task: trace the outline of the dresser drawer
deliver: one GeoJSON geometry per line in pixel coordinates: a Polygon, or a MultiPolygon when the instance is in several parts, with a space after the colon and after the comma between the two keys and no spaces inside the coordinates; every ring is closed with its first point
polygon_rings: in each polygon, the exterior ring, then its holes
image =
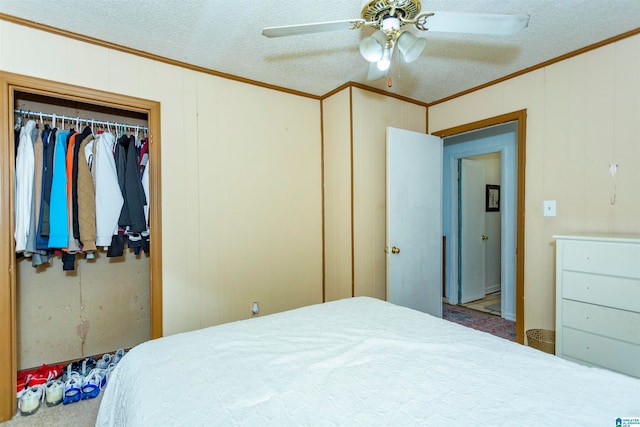
{"type": "Polygon", "coordinates": [[[595,274],[564,270],[561,274],[562,286],[561,298],[598,304],[604,306],[615,307],[626,310],[640,312],[640,279],[633,279],[621,277],[599,275],[595,274]]]}
{"type": "Polygon", "coordinates": [[[640,377],[640,346],[617,340],[581,331],[566,327],[562,327],[562,339],[563,355],[579,362],[584,362],[627,374],[636,377],[640,377]]]}
{"type": "Polygon", "coordinates": [[[562,270],[569,270],[631,278],[640,279],[640,245],[634,244],[626,244],[606,242],[565,241],[562,247],[562,270]]]}
{"type": "Polygon", "coordinates": [[[640,313],[583,303],[566,299],[562,301],[562,326],[600,335],[604,335],[616,339],[628,342],[634,344],[640,345],[640,313]]]}

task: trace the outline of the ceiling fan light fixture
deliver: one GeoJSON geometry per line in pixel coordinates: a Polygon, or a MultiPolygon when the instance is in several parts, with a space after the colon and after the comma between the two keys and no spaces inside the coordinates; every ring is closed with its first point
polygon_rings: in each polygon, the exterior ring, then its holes
{"type": "Polygon", "coordinates": [[[405,31],[398,38],[397,42],[398,48],[402,54],[404,59],[407,63],[411,63],[421,54],[424,49],[426,44],[426,39],[414,36],[412,33],[405,31]]]}
{"type": "Polygon", "coordinates": [[[361,55],[369,62],[376,62],[382,59],[384,51],[387,45],[387,38],[386,34],[382,30],[378,30],[371,35],[362,39],[359,46],[361,55]]]}
{"type": "MultiPolygon", "coordinates": [[[[420,31],[496,35],[512,35],[527,27],[529,20],[529,15],[517,15],[482,13],[432,12],[421,12],[421,0],[362,0],[361,18],[274,27],[268,27],[263,30],[263,35],[267,37],[282,37],[342,30],[373,29],[374,33],[360,41],[359,48],[361,55],[370,62],[367,80],[377,80],[387,76],[393,52],[397,44],[399,52],[397,56],[401,55],[407,63],[415,61],[422,53],[426,45],[426,40],[407,31],[403,31],[404,27],[411,25],[420,31]]],[[[389,77],[387,86],[391,87],[391,81],[389,77]]]]}
{"type": "Polygon", "coordinates": [[[385,71],[389,69],[391,64],[391,58],[393,49],[392,47],[389,47],[385,48],[381,59],[377,61],[377,68],[381,71],[385,71]]]}

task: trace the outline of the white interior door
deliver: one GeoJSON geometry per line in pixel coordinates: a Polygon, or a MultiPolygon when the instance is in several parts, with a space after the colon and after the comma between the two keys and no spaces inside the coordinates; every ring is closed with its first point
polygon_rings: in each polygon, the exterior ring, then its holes
{"type": "Polygon", "coordinates": [[[485,243],[486,239],[485,232],[485,175],[482,162],[462,158],[461,163],[460,188],[460,198],[461,226],[460,231],[461,271],[460,302],[465,303],[483,298],[485,294],[485,243]]]}
{"type": "Polygon", "coordinates": [[[440,317],[442,316],[442,218],[441,214],[442,194],[442,139],[435,136],[388,127],[387,132],[387,297],[389,302],[418,310],[440,317]]]}

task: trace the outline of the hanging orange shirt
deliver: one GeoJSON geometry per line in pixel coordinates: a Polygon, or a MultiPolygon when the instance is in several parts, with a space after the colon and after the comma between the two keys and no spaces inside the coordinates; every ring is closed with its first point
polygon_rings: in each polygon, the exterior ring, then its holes
{"type": "Polygon", "coordinates": [[[75,138],[78,132],[74,132],[71,136],[67,147],[66,158],[66,170],[67,180],[66,184],[67,188],[67,201],[69,216],[69,224],[72,224],[72,216],[71,218],[72,210],[72,175],[73,169],[74,151],[73,147],[75,143],[75,138]]]}
{"type": "MultiPolygon", "coordinates": [[[[75,138],[79,133],[74,131],[74,132],[69,139],[66,155],[66,170],[67,180],[66,184],[67,188],[67,198],[68,218],[69,240],[72,241],[73,237],[73,226],[72,197],[73,172],[74,152],[75,138]]],[[[78,248],[72,247],[68,247],[62,251],[74,251],[78,248]]]]}

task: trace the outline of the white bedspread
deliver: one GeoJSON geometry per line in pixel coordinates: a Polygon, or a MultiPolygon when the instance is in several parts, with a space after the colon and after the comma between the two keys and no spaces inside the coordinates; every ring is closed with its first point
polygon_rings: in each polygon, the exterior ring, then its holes
{"type": "Polygon", "coordinates": [[[492,426],[615,426],[616,417],[640,417],[640,380],[601,369],[585,367],[536,350],[415,311],[370,298],[347,299],[176,335],[144,343],[132,349],[117,366],[105,390],[97,422],[97,426],[232,426],[298,425],[319,426],[347,425],[492,426]]]}

